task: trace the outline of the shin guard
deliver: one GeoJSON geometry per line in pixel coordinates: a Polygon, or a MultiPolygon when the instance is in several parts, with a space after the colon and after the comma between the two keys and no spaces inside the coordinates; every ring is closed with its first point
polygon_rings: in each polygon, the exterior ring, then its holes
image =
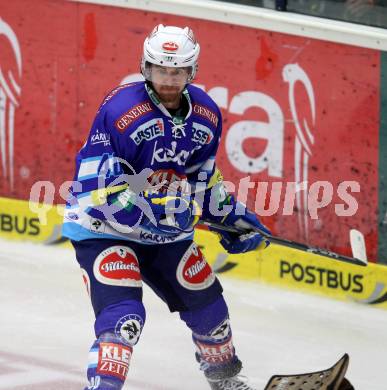
{"type": "Polygon", "coordinates": [[[87,374],[89,385],[86,389],[91,390],[120,390],[123,386],[128,372],[132,351],[132,347],[128,345],[123,344],[121,340],[113,333],[104,333],[96,340],[90,350],[87,374]]]}
{"type": "Polygon", "coordinates": [[[87,373],[89,385],[85,390],[121,390],[127,376],[134,345],[138,342],[145,320],[145,310],[141,301],[129,300],[111,305],[102,310],[97,317],[95,323],[95,329],[97,338],[89,352],[89,363],[87,373]]]}
{"type": "Polygon", "coordinates": [[[181,313],[181,317],[192,330],[192,336],[197,350],[196,357],[207,378],[212,379],[219,379],[228,378],[236,375],[241,371],[242,365],[235,353],[235,349],[232,340],[232,335],[227,306],[222,296],[218,300],[202,309],[189,312],[181,313]]]}

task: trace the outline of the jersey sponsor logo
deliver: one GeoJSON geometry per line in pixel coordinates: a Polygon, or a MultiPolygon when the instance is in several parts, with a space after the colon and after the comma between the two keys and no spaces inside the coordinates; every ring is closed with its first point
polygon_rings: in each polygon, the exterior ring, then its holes
{"type": "Polygon", "coordinates": [[[99,354],[97,368],[96,372],[101,375],[114,376],[120,379],[121,381],[125,381],[128,371],[130,361],[132,353],[132,349],[123,345],[114,343],[109,343],[101,342],[99,346],[99,354]]]}
{"type": "Polygon", "coordinates": [[[168,236],[163,236],[158,234],[146,232],[141,230],[140,233],[140,239],[146,241],[151,241],[156,243],[160,243],[173,242],[176,240],[176,237],[168,236]]]}
{"type": "Polygon", "coordinates": [[[234,349],[233,344],[231,339],[224,343],[212,345],[204,343],[200,341],[196,341],[197,346],[200,354],[201,359],[209,363],[216,364],[226,363],[231,360],[234,356],[234,349]]]}
{"type": "Polygon", "coordinates": [[[211,268],[203,256],[197,245],[193,242],[183,256],[177,268],[176,275],[177,279],[182,286],[190,290],[202,290],[212,285],[215,280],[215,276],[211,268]]]}
{"type": "Polygon", "coordinates": [[[137,287],[141,287],[142,285],[140,270],[138,260],[133,250],[127,247],[121,246],[113,246],[106,249],[99,254],[94,262],[93,271],[95,276],[98,281],[104,284],[119,286],[137,287]]]}
{"type": "Polygon", "coordinates": [[[193,112],[198,115],[206,119],[212,123],[213,125],[217,127],[219,120],[218,116],[211,110],[208,108],[204,106],[198,104],[194,104],[193,107],[193,112]]]}
{"type": "Polygon", "coordinates": [[[178,50],[179,47],[177,43],[173,42],[164,42],[162,46],[163,50],[170,52],[174,52],[178,50]]]}
{"type": "Polygon", "coordinates": [[[122,339],[123,341],[133,347],[138,341],[144,324],[144,320],[139,315],[135,314],[128,314],[118,320],[115,327],[115,331],[116,335],[122,339]]]}
{"type": "Polygon", "coordinates": [[[176,151],[177,146],[177,142],[172,140],[170,149],[165,147],[157,148],[157,140],[154,145],[153,156],[152,154],[151,166],[156,162],[162,163],[163,162],[174,162],[180,165],[185,165],[185,164],[189,157],[194,151],[188,151],[184,150],[176,151]]]}
{"type": "Polygon", "coordinates": [[[154,118],[138,127],[134,132],[130,134],[130,138],[134,141],[137,146],[143,141],[149,141],[164,135],[164,123],[162,118],[154,118]]]}
{"type": "Polygon", "coordinates": [[[152,107],[150,103],[151,102],[144,102],[135,106],[129,110],[118,119],[115,123],[115,125],[118,130],[118,131],[122,132],[126,130],[130,124],[134,122],[141,117],[146,114],[153,111],[152,107]]]}
{"type": "Polygon", "coordinates": [[[171,169],[166,169],[164,170],[158,170],[152,173],[148,179],[149,183],[151,187],[160,187],[159,190],[162,193],[166,193],[169,191],[173,192],[177,191],[186,193],[190,191],[190,186],[188,182],[185,174],[180,174],[175,171],[171,169]]]}
{"type": "Polygon", "coordinates": [[[110,134],[104,132],[100,132],[99,129],[97,129],[95,134],[92,135],[90,140],[90,144],[94,146],[95,145],[99,144],[103,144],[103,146],[109,146],[110,144],[110,134]]]}
{"type": "Polygon", "coordinates": [[[201,145],[208,144],[211,142],[214,137],[214,136],[211,130],[207,127],[198,123],[194,122],[193,121],[192,128],[192,137],[191,139],[192,141],[201,145]]]}

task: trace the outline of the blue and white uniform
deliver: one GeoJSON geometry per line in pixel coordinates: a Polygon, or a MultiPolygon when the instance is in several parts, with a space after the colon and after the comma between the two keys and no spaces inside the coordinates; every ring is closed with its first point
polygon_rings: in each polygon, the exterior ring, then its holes
{"type": "MultiPolygon", "coordinates": [[[[215,157],[220,140],[222,125],[221,113],[218,107],[203,90],[188,84],[182,95],[187,109],[184,117],[173,117],[167,109],[162,105],[153,91],[144,81],[121,86],[113,90],[104,100],[93,123],[88,139],[78,154],[76,161],[76,171],[71,196],[66,207],[63,229],[63,235],[74,241],[97,238],[115,238],[147,244],[161,244],[191,239],[193,234],[184,232],[178,235],[156,234],[141,226],[129,232],[113,228],[100,208],[108,194],[124,189],[125,183],[119,181],[120,175],[127,174],[129,178],[143,180],[145,176],[141,174],[145,168],[151,186],[162,182],[187,181],[195,184],[200,176],[200,183],[207,185],[215,171],[215,157]],[[117,158],[123,159],[128,164],[120,162],[117,158]]],[[[117,222],[125,225],[126,221],[120,221],[118,213],[117,222]]]]}
{"type": "MultiPolygon", "coordinates": [[[[195,76],[200,48],[191,29],[158,25],[145,40],[141,68],[143,75],[147,81],[128,84],[114,89],[102,102],[91,129],[88,139],[76,157],[76,173],[64,216],[63,235],[71,239],[96,317],[94,326],[96,338],[90,350],[87,374],[89,382],[87,390],[121,390],[127,375],[131,356],[140,336],[146,320],[146,311],[142,301],[142,282],[146,283],[168,306],[171,312],[176,311],[191,330],[196,350],[196,357],[212,389],[233,388],[251,389],[237,379],[242,364],[235,353],[227,306],[222,294],[221,284],[193,239],[193,227],[198,221],[197,209],[202,208],[202,218],[233,226],[238,223],[263,229],[256,216],[247,210],[241,215],[237,210],[244,209],[223,187],[221,173],[216,169],[215,158],[221,137],[222,123],[220,110],[213,100],[202,90],[189,84],[195,76]],[[158,97],[179,108],[167,110],[158,97]],[[181,205],[187,206],[185,210],[176,210],[181,205]],[[169,203],[180,202],[179,206],[169,203]]],[[[239,234],[222,231],[220,242],[229,253],[241,253],[258,248],[264,238],[257,233],[239,234]]]]}
{"type": "MultiPolygon", "coordinates": [[[[147,316],[142,301],[142,282],[147,283],[172,311],[178,311],[181,318],[192,331],[196,349],[207,351],[214,347],[215,358],[209,353],[197,353],[198,359],[207,359],[216,370],[231,366],[240,369],[231,338],[231,329],[228,324],[228,310],[222,295],[222,287],[193,239],[193,231],[174,234],[156,234],[140,225],[132,231],[124,232],[101,211],[111,195],[124,193],[127,186],[136,188],[138,194],[146,185],[199,183],[204,190],[219,176],[215,168],[215,158],[221,135],[221,111],[207,94],[198,88],[188,84],[182,95],[185,116],[172,116],[145,82],[139,82],[118,87],[105,98],[96,116],[87,141],[78,154],[76,160],[76,173],[64,217],[63,235],[71,239],[96,316],[95,329],[96,339],[90,351],[87,375],[90,383],[87,389],[121,389],[126,377],[133,348],[139,338],[147,316]],[[221,332],[222,338],[211,335],[221,332]]],[[[135,212],[123,209],[114,215],[119,226],[123,227],[135,212]]]]}

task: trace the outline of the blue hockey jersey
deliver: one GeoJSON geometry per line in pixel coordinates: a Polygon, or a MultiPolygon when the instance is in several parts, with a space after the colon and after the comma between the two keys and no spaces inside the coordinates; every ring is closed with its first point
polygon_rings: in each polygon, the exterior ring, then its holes
{"type": "Polygon", "coordinates": [[[140,225],[131,231],[126,231],[118,219],[114,224],[100,211],[109,194],[124,190],[128,183],[142,184],[145,178],[150,185],[174,181],[195,183],[199,180],[207,185],[215,171],[215,157],[220,140],[222,125],[221,113],[214,101],[202,90],[189,84],[182,93],[188,107],[185,117],[172,116],[168,110],[163,106],[151,88],[144,81],[120,86],[112,91],[103,101],[96,116],[87,140],[76,158],[76,171],[72,188],[65,212],[63,228],[63,236],[75,241],[96,238],[116,238],[149,244],[173,242],[192,238],[193,233],[184,232],[178,235],[155,234],[140,225]],[[121,180],[125,176],[130,180],[121,180]]]}

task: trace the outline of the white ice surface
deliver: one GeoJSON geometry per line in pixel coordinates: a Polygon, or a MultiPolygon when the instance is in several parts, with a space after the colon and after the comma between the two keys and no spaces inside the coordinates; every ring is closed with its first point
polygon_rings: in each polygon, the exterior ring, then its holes
{"type": "MultiPolygon", "coordinates": [[[[380,309],[354,303],[346,303],[278,289],[264,285],[238,281],[221,277],[230,311],[235,345],[239,356],[244,364],[244,371],[258,390],[262,390],[272,374],[300,373],[328,368],[346,351],[351,359],[347,375],[357,390],[387,390],[387,313],[380,309]]],[[[93,340],[93,315],[72,249],[4,241],[0,241],[0,390],[35,390],[82,389],[88,350],[93,340]]],[[[135,348],[129,375],[125,389],[138,390],[209,390],[207,385],[194,359],[194,351],[189,332],[176,314],[171,314],[160,300],[146,287],[144,291],[144,302],[147,309],[147,320],[140,342],[135,348]]]]}

